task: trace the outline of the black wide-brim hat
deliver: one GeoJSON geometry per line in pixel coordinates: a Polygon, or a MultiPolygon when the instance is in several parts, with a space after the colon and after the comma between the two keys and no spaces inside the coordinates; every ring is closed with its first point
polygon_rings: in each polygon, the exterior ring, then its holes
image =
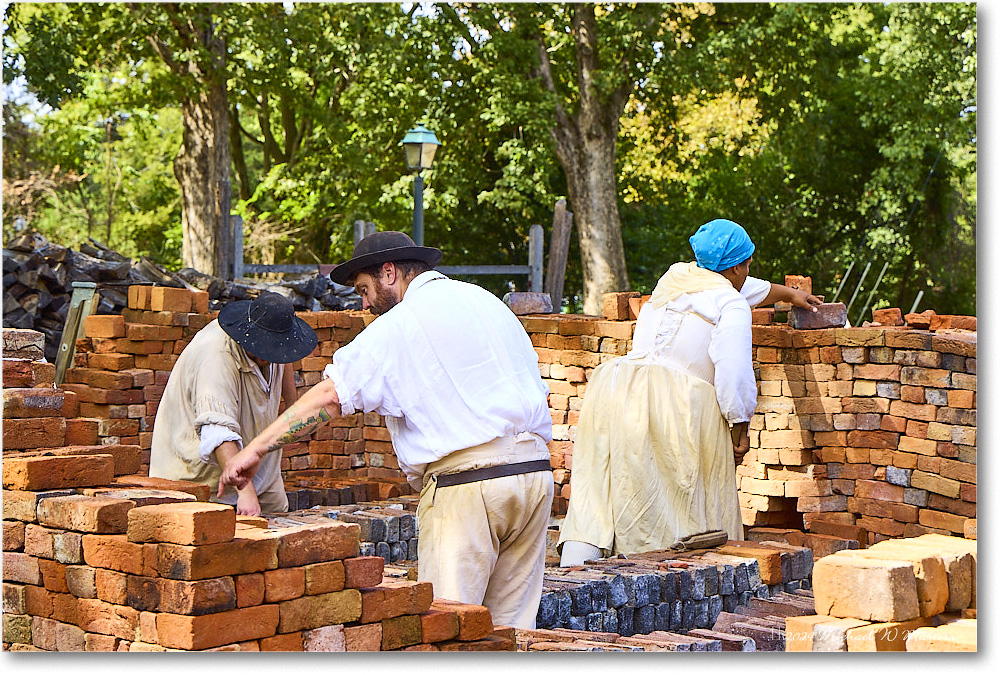
{"type": "Polygon", "coordinates": [[[314,350],[318,342],[316,332],[300,318],[295,315],[292,303],[277,293],[263,292],[256,299],[229,303],[223,307],[218,316],[219,324],[228,335],[251,355],[271,363],[290,363],[305,357],[314,350]]]}
{"type": "Polygon", "coordinates": [[[440,250],[432,247],[417,246],[409,236],[402,232],[394,231],[384,231],[371,234],[360,241],[355,248],[354,255],[351,259],[336,266],[329,274],[330,280],[343,285],[348,285],[352,276],[359,270],[386,262],[393,262],[407,260],[417,260],[425,263],[434,268],[441,260],[443,255],[440,250]]]}

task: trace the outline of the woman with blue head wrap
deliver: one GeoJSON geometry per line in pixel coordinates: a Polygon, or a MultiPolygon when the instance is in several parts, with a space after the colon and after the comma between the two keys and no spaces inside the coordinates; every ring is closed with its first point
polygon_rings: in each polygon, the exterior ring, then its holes
{"type": "Polygon", "coordinates": [[[752,364],[751,305],[786,301],[807,309],[821,302],[816,296],[748,276],[755,247],[745,228],[730,220],[716,219],[703,224],[689,239],[696,261],[674,263],[662,277],[638,317],[629,354],[596,367],[588,383],[575,439],[570,501],[559,539],[564,567],[605,555],[667,549],[688,535],[721,530],[731,539],[744,538],[737,496],[734,456],[739,461],[749,448],[748,426],[756,405],[756,384],[752,364]]]}

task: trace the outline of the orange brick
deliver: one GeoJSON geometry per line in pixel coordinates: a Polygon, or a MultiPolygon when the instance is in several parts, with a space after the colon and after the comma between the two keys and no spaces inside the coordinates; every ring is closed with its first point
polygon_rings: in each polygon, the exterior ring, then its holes
{"type": "Polygon", "coordinates": [[[78,418],[76,419],[67,419],[65,429],[65,443],[68,445],[97,445],[99,436],[98,432],[99,424],[97,419],[78,418]]]}
{"type": "Polygon", "coordinates": [[[134,640],[136,636],[136,629],[138,625],[139,612],[132,608],[108,603],[98,599],[81,598],[77,602],[78,625],[87,632],[114,636],[126,640],[134,640]]]}
{"type": "Polygon", "coordinates": [[[382,623],[376,623],[374,624],[363,624],[355,626],[345,626],[344,630],[345,634],[345,644],[347,652],[364,652],[381,651],[382,637],[382,623]]]}
{"type": "Polygon", "coordinates": [[[126,600],[124,604],[143,611],[191,615],[210,614],[237,609],[237,597],[236,584],[232,577],[225,577],[194,581],[184,581],[128,575],[126,585],[126,600]]]}
{"type": "Polygon", "coordinates": [[[165,542],[182,545],[205,545],[231,541],[235,533],[236,516],[234,508],[227,505],[195,502],[153,505],[134,508],[128,515],[128,539],[134,542],[165,542]]]}
{"type": "Polygon", "coordinates": [[[39,571],[42,579],[42,585],[48,590],[58,593],[68,593],[69,591],[66,582],[66,565],[53,560],[39,559],[38,562],[39,571]]]}
{"type": "Polygon", "coordinates": [[[3,417],[6,422],[15,418],[60,417],[63,410],[66,392],[57,389],[45,388],[4,388],[3,393],[3,417]]]}
{"type": "Polygon", "coordinates": [[[125,605],[127,597],[127,583],[128,575],[111,570],[99,568],[94,568],[94,582],[96,598],[108,603],[119,605],[125,605]]]}
{"type": "Polygon", "coordinates": [[[196,546],[190,546],[168,543],[158,544],[159,557],[157,568],[160,576],[182,580],[194,580],[259,572],[277,567],[277,539],[267,534],[274,531],[255,528],[237,531],[232,541],[196,546]],[[258,531],[266,534],[257,535],[258,531]]]}
{"type": "Polygon", "coordinates": [[[276,531],[279,543],[278,550],[278,567],[291,567],[326,561],[343,559],[357,556],[360,548],[360,526],[354,523],[332,522],[328,524],[291,527],[276,531]]]}
{"type": "Polygon", "coordinates": [[[305,570],[301,567],[293,567],[267,571],[264,573],[265,595],[265,601],[270,603],[293,599],[303,595],[305,588],[305,570]]]}
{"type": "Polygon", "coordinates": [[[456,638],[459,632],[459,621],[456,613],[448,611],[432,609],[420,615],[422,626],[422,638],[424,642],[432,643],[439,642],[456,638]]]}
{"type": "Polygon", "coordinates": [[[342,590],[345,588],[346,577],[344,563],[340,561],[330,561],[312,564],[304,566],[305,578],[305,594],[312,595],[342,590]]]}
{"type": "Polygon", "coordinates": [[[85,534],[82,539],[84,561],[88,566],[103,568],[138,575],[155,576],[158,557],[157,546],[129,542],[125,534],[85,534]]]}
{"type": "MultiPolygon", "coordinates": [[[[5,417],[3,427],[3,446],[5,450],[31,449],[60,446],[64,444],[65,434],[65,419],[58,417],[44,417],[20,419],[9,419],[5,417]]],[[[7,487],[7,466],[5,461],[4,472],[4,486],[7,487]]]]}
{"type": "Polygon", "coordinates": [[[9,359],[4,359],[2,363],[2,380],[5,387],[19,387],[30,388],[53,383],[55,375],[55,364],[38,361],[24,361],[9,359]]]}
{"type": "Polygon", "coordinates": [[[191,293],[185,289],[156,286],[151,289],[150,296],[150,309],[154,311],[160,311],[179,312],[186,313],[191,311],[192,303],[191,293]]]}
{"type": "Polygon", "coordinates": [[[882,431],[864,431],[856,430],[848,432],[847,439],[849,445],[856,447],[878,448],[895,449],[899,442],[899,435],[894,433],[882,431]]]}
{"type": "Polygon", "coordinates": [[[345,576],[344,588],[362,588],[376,586],[381,583],[384,569],[384,559],[377,556],[357,556],[359,557],[348,558],[343,560],[345,576]]]}
{"type": "Polygon", "coordinates": [[[91,315],[84,318],[84,333],[87,337],[106,338],[116,338],[125,336],[125,321],[123,316],[115,315],[91,315]]]}
{"type": "Polygon", "coordinates": [[[278,605],[261,605],[199,616],[192,616],[164,613],[157,614],[156,629],[160,644],[166,647],[189,650],[200,650],[245,641],[271,637],[276,634],[279,616],[278,605]]]}
{"type": "Polygon", "coordinates": [[[237,602],[237,607],[255,606],[264,603],[265,591],[264,575],[261,573],[252,573],[250,574],[239,575],[234,577],[237,602]]]}
{"type": "Polygon", "coordinates": [[[388,618],[382,621],[382,651],[389,651],[420,643],[422,626],[421,617],[412,615],[404,615],[399,617],[388,618]]]}
{"type": "Polygon", "coordinates": [[[288,634],[280,634],[259,640],[259,650],[262,652],[299,652],[303,651],[303,632],[296,632],[288,634]]]}
{"type": "Polygon", "coordinates": [[[127,500],[79,495],[41,499],[37,508],[38,519],[41,524],[66,530],[96,533],[120,533],[125,531],[129,512],[135,504],[127,500]]]}
{"type": "MultiPolygon", "coordinates": [[[[68,488],[106,485],[112,481],[114,476],[114,463],[111,455],[87,455],[85,456],[59,456],[5,457],[3,463],[3,487],[7,489],[31,491],[39,491],[60,488],[68,488]]],[[[15,449],[7,445],[7,428],[18,420],[4,420],[4,449],[15,449]]],[[[29,423],[36,420],[23,420],[29,423]]],[[[61,431],[60,440],[56,445],[61,444],[61,431]]],[[[65,420],[57,420],[64,424],[65,420]]]]}
{"type": "Polygon", "coordinates": [[[466,604],[440,598],[435,598],[431,608],[442,611],[451,611],[457,615],[459,622],[459,632],[456,639],[466,641],[483,639],[493,632],[493,623],[488,609],[481,606],[466,604]]]}
{"type": "Polygon", "coordinates": [[[127,304],[128,308],[139,310],[150,310],[150,304],[151,286],[134,284],[129,286],[128,291],[127,304]]]}

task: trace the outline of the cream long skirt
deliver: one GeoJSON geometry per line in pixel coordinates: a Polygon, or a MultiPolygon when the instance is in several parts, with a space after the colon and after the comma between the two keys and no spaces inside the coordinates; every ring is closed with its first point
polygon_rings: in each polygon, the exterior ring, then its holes
{"type": "Polygon", "coordinates": [[[602,549],[603,555],[628,554],[668,548],[680,538],[709,530],[725,530],[733,540],[742,538],[731,434],[718,406],[714,385],[692,375],[649,360],[623,357],[596,367],[587,389],[576,433],[572,462],[570,502],[558,542],[582,541],[602,549]]]}

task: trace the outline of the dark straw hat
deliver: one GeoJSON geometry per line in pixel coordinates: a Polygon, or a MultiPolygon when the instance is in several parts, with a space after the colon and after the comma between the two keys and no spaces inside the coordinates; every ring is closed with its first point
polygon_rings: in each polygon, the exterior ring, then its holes
{"type": "Polygon", "coordinates": [[[330,279],[339,284],[348,285],[353,274],[362,269],[387,262],[407,260],[416,260],[424,262],[433,268],[441,261],[442,253],[438,248],[417,246],[409,236],[402,232],[394,231],[375,232],[364,238],[356,245],[353,258],[338,265],[330,272],[330,279]]]}
{"type": "Polygon", "coordinates": [[[229,303],[220,311],[218,319],[220,325],[231,338],[253,356],[272,363],[291,363],[308,355],[317,345],[316,332],[301,319],[295,316],[293,305],[284,297],[274,292],[263,292],[256,298],[249,301],[240,301],[229,303]]]}

